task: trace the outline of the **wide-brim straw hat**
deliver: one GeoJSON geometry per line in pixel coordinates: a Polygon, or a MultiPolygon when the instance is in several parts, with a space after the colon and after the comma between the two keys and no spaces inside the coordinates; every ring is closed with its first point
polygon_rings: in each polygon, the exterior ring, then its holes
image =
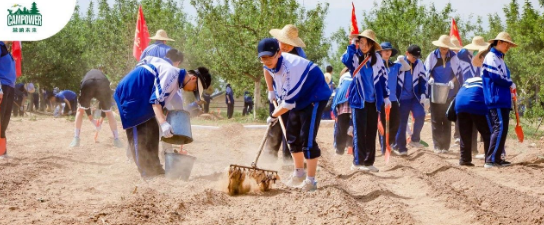
{"type": "Polygon", "coordinates": [[[476,36],[472,39],[472,43],[468,44],[469,45],[464,46],[465,49],[474,51],[478,51],[489,46],[489,43],[485,42],[484,38],[480,36],[476,36]]]}
{"type": "Polygon", "coordinates": [[[462,49],[464,47],[460,45],[460,41],[454,36],[451,36],[450,39],[452,46],[450,49],[453,50],[458,51],[462,49]]]}
{"type": "Polygon", "coordinates": [[[368,30],[364,30],[362,33],[358,34],[354,34],[350,35],[350,39],[356,37],[364,37],[373,41],[374,42],[374,46],[376,51],[382,50],[381,46],[380,45],[377,40],[375,32],[373,30],[367,29],[368,30]]]}
{"type": "Polygon", "coordinates": [[[507,42],[513,45],[511,46],[513,47],[517,47],[517,44],[513,42],[513,40],[510,35],[506,32],[500,32],[496,37],[495,39],[492,39],[487,42],[492,43],[498,40],[507,42]]]}
{"type": "Polygon", "coordinates": [[[280,42],[285,43],[291,45],[295,47],[306,47],[304,43],[300,37],[299,39],[298,28],[292,24],[288,24],[283,27],[283,29],[272,29],[268,32],[280,42]]]}
{"type": "Polygon", "coordinates": [[[434,41],[431,43],[437,47],[441,47],[450,49],[456,47],[451,44],[451,42],[450,37],[447,35],[441,35],[438,40],[434,41]]]}
{"type": "Polygon", "coordinates": [[[167,35],[166,31],[165,31],[161,29],[157,31],[155,36],[149,38],[152,40],[157,40],[170,41],[174,41],[174,40],[169,38],[167,35]]]}

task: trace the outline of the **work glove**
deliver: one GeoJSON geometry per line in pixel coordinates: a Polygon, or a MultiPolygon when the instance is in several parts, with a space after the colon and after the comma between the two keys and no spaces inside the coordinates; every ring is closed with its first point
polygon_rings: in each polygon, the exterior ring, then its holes
{"type": "Polygon", "coordinates": [[[434,78],[430,78],[428,82],[429,85],[433,85],[434,83],[434,78]]]}
{"type": "Polygon", "coordinates": [[[428,110],[430,106],[430,103],[429,99],[427,99],[425,94],[423,94],[421,95],[420,104],[422,104],[426,112],[428,110]]]}
{"type": "Polygon", "coordinates": [[[516,87],[515,83],[512,83],[511,87],[510,85],[511,93],[512,98],[516,97],[516,87]]]}
{"type": "Polygon", "coordinates": [[[391,102],[389,98],[385,98],[384,100],[385,108],[391,107],[391,102]]]}
{"type": "Polygon", "coordinates": [[[3,92],[1,88],[0,90],[0,103],[2,102],[3,96],[3,92]]]}
{"type": "Polygon", "coordinates": [[[449,81],[448,84],[448,86],[451,88],[449,89],[454,89],[455,85],[454,85],[453,81],[449,81]]]}
{"type": "Polygon", "coordinates": [[[270,116],[267,118],[267,124],[271,126],[273,126],[277,123],[278,119],[278,117],[274,117],[270,116]]]}
{"type": "Polygon", "coordinates": [[[271,104],[276,98],[276,96],[275,91],[268,91],[268,99],[271,104]]]}
{"type": "Polygon", "coordinates": [[[162,132],[163,137],[168,138],[172,137],[173,135],[173,129],[171,125],[167,122],[166,121],[161,124],[160,123],[160,127],[162,132]]]}
{"type": "Polygon", "coordinates": [[[403,55],[399,55],[401,56],[398,56],[396,61],[394,62],[396,63],[400,63],[401,65],[400,71],[405,72],[403,71],[407,71],[411,69],[410,65],[407,61],[406,59],[405,61],[405,56],[403,55]]]}
{"type": "Polygon", "coordinates": [[[350,126],[348,129],[347,134],[352,137],[353,137],[353,126],[350,126]]]}
{"type": "Polygon", "coordinates": [[[352,44],[356,44],[358,41],[358,37],[354,37],[354,39],[353,37],[350,43],[352,44]]]}
{"type": "Polygon", "coordinates": [[[21,111],[25,110],[24,109],[23,105],[22,107],[21,105],[19,109],[21,110],[19,111],[21,111]]]}

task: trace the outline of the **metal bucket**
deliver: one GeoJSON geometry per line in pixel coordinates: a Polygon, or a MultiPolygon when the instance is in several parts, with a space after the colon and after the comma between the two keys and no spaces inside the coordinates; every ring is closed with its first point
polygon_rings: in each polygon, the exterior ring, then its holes
{"type": "Polygon", "coordinates": [[[434,83],[431,87],[431,101],[432,103],[441,104],[445,104],[447,101],[450,88],[447,84],[438,83],[434,83]]]}
{"type": "Polygon", "coordinates": [[[177,145],[188,144],[193,141],[191,129],[190,119],[190,115],[187,111],[179,110],[174,110],[170,111],[169,110],[166,120],[172,127],[174,136],[170,138],[161,137],[162,141],[172,144],[179,144],[177,145]]]}
{"type": "Polygon", "coordinates": [[[172,179],[181,179],[186,181],[189,179],[194,163],[197,159],[195,157],[183,154],[173,153],[165,153],[165,177],[172,179]]]}

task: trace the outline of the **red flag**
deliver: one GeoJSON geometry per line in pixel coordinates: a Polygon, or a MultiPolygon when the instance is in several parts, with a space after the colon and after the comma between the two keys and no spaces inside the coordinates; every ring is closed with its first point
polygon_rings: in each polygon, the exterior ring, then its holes
{"type": "Polygon", "coordinates": [[[456,37],[459,42],[461,46],[463,46],[459,33],[458,28],[454,19],[453,17],[452,20],[450,32],[450,37],[454,36],[455,37],[456,37]]]}
{"type": "Polygon", "coordinates": [[[140,4],[139,9],[139,11],[136,25],[134,42],[133,49],[133,56],[137,59],[135,60],[140,60],[140,57],[145,48],[148,46],[149,40],[149,34],[148,30],[143,13],[142,7],[140,4]]]}
{"type": "Polygon", "coordinates": [[[12,55],[16,64],[16,77],[20,77],[22,74],[22,66],[21,68],[22,60],[22,45],[21,41],[13,41],[12,44],[12,55]]]}
{"type": "Polygon", "coordinates": [[[352,8],[351,25],[351,30],[350,28],[351,33],[349,34],[359,34],[359,30],[358,28],[356,16],[355,12],[355,8],[353,2],[352,3],[352,8]]]}

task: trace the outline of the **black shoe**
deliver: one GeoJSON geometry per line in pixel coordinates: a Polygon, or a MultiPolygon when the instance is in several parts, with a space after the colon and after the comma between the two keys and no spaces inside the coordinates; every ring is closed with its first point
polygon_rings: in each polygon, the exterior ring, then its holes
{"type": "Polygon", "coordinates": [[[462,166],[474,167],[475,165],[473,163],[469,162],[459,162],[459,165],[462,166]]]}
{"type": "Polygon", "coordinates": [[[498,163],[499,165],[505,167],[506,166],[510,166],[511,164],[511,162],[506,161],[502,161],[498,163]]]}

